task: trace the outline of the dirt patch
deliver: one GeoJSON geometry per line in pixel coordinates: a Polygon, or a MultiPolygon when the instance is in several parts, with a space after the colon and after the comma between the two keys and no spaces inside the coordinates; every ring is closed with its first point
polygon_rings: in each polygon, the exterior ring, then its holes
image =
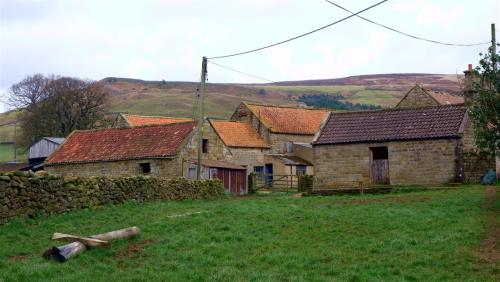
{"type": "Polygon", "coordinates": [[[494,187],[489,187],[485,189],[485,201],[483,207],[486,212],[486,221],[488,228],[487,235],[485,239],[481,242],[475,253],[477,257],[487,262],[496,263],[500,261],[500,223],[499,210],[495,206],[495,202],[499,200],[497,189],[494,187]]]}
{"type": "Polygon", "coordinates": [[[137,258],[142,255],[141,254],[144,248],[154,243],[156,241],[149,239],[147,240],[139,241],[137,242],[129,241],[126,247],[122,248],[115,256],[115,257],[126,258],[137,258]]]}
{"type": "Polygon", "coordinates": [[[30,258],[26,255],[12,255],[14,256],[9,256],[8,259],[9,261],[16,262],[20,262],[28,260],[30,258]]]}
{"type": "Polygon", "coordinates": [[[427,201],[432,198],[428,196],[419,195],[414,196],[410,196],[390,197],[379,198],[359,199],[353,199],[325,202],[321,204],[328,205],[359,205],[375,203],[405,203],[422,202],[427,201]]]}

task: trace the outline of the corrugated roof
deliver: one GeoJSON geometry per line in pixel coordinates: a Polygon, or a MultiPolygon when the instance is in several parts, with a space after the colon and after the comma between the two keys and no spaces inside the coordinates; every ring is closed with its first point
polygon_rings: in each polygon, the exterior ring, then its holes
{"type": "Polygon", "coordinates": [[[43,137],[43,138],[48,140],[52,142],[60,145],[61,144],[65,141],[65,138],[59,137],[43,137]]]}
{"type": "Polygon", "coordinates": [[[322,129],[317,140],[313,143],[314,145],[327,144],[333,144],[387,141],[459,137],[459,131],[466,112],[466,108],[459,106],[439,106],[413,109],[400,109],[373,111],[340,113],[332,113],[325,125],[322,129]]]}
{"type": "Polygon", "coordinates": [[[258,117],[265,126],[269,128],[271,132],[292,134],[313,135],[319,131],[322,122],[329,111],[322,109],[296,108],[297,107],[286,107],[245,103],[257,118],[258,117]]]}
{"type": "Polygon", "coordinates": [[[146,158],[161,158],[175,156],[179,147],[186,138],[192,131],[195,125],[193,122],[164,125],[127,128],[118,128],[98,130],[82,131],[76,131],[71,134],[59,149],[50,156],[45,164],[78,163],[124,160],[146,158]]]}
{"type": "Polygon", "coordinates": [[[232,147],[259,148],[270,148],[263,139],[249,123],[233,121],[209,120],[216,132],[227,146],[232,147]]]}
{"type": "Polygon", "coordinates": [[[182,122],[186,122],[193,121],[193,119],[191,118],[183,118],[171,117],[149,116],[133,115],[127,114],[123,114],[123,116],[126,120],[130,126],[134,127],[138,126],[151,125],[161,125],[177,123],[182,122]]]}

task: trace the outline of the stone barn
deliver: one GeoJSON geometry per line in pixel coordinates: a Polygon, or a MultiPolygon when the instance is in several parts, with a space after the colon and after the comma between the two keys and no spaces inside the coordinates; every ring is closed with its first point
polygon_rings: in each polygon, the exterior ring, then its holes
{"type": "Polygon", "coordinates": [[[193,136],[194,122],[127,128],[117,128],[97,130],[75,131],[68,136],[66,141],[45,162],[45,169],[53,174],[67,176],[116,176],[153,175],[167,177],[182,176],[183,159],[189,157],[187,145],[193,136]]]}
{"type": "Polygon", "coordinates": [[[269,146],[257,132],[249,123],[236,121],[212,120],[208,120],[214,131],[229,149],[232,155],[232,162],[241,166],[246,167],[248,173],[252,172],[259,173],[263,173],[264,161],[265,155],[269,153],[269,146]]]}
{"type": "Polygon", "coordinates": [[[303,108],[280,106],[254,104],[246,102],[242,102],[237,108],[233,114],[230,120],[246,122],[251,125],[270,147],[270,153],[277,154],[283,154],[287,152],[287,144],[291,144],[290,142],[310,143],[313,139],[315,134],[319,131],[321,125],[328,115],[329,111],[322,109],[303,108]]]}
{"type": "Polygon", "coordinates": [[[478,152],[474,145],[471,124],[464,106],[441,106],[439,107],[430,107],[357,112],[332,113],[313,142],[314,166],[314,181],[313,186],[315,191],[345,188],[367,187],[380,184],[403,185],[429,185],[465,181],[476,181],[487,169],[495,167],[493,156],[485,155],[478,152]]]}

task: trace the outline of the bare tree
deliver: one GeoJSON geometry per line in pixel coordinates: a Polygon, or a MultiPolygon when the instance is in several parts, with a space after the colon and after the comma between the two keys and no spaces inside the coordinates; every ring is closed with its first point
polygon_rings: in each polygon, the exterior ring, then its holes
{"type": "Polygon", "coordinates": [[[102,119],[106,111],[107,106],[108,96],[101,83],[92,81],[68,77],[45,77],[41,75],[37,75],[27,78],[11,87],[9,100],[11,105],[26,110],[21,113],[20,120],[22,132],[22,144],[27,145],[44,136],[66,136],[74,130],[79,129],[89,129],[94,127],[96,123],[102,119]]]}

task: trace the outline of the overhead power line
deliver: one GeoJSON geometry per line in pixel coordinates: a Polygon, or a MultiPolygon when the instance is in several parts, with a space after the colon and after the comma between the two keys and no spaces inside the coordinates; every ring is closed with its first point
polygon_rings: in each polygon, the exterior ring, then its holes
{"type": "Polygon", "coordinates": [[[207,61],[210,63],[222,68],[238,73],[243,75],[261,80],[272,83],[276,83],[276,82],[265,78],[254,75],[237,70],[233,68],[222,65],[211,61],[207,61]]]}
{"type": "MultiPolygon", "coordinates": [[[[217,66],[236,73],[244,75],[250,77],[262,80],[268,82],[276,84],[275,86],[282,86],[284,85],[279,85],[280,82],[272,80],[244,72],[231,67],[226,66],[216,63],[209,61],[208,62],[217,66]]],[[[305,93],[318,92],[322,92],[314,89],[315,86],[313,85],[309,87],[308,86],[294,85],[293,87],[298,90],[302,90],[305,93]]]]}
{"type": "Polygon", "coordinates": [[[490,41],[479,43],[466,44],[456,43],[448,43],[435,40],[428,39],[403,32],[387,26],[376,22],[359,15],[358,14],[360,13],[354,13],[351,11],[329,0],[324,0],[327,2],[351,14],[351,16],[356,16],[366,21],[384,28],[400,34],[414,39],[425,41],[437,44],[445,45],[447,46],[468,47],[482,45],[489,44],[491,43],[490,41]]]}
{"type": "Polygon", "coordinates": [[[231,54],[210,57],[207,59],[218,59],[236,56],[247,54],[259,51],[279,45],[298,39],[322,30],[339,23],[366,11],[375,7],[383,3],[389,1],[387,0],[383,0],[360,11],[353,14],[349,16],[336,21],[327,25],[321,27],[300,35],[272,44],[258,48],[246,51],[231,54]]]}

